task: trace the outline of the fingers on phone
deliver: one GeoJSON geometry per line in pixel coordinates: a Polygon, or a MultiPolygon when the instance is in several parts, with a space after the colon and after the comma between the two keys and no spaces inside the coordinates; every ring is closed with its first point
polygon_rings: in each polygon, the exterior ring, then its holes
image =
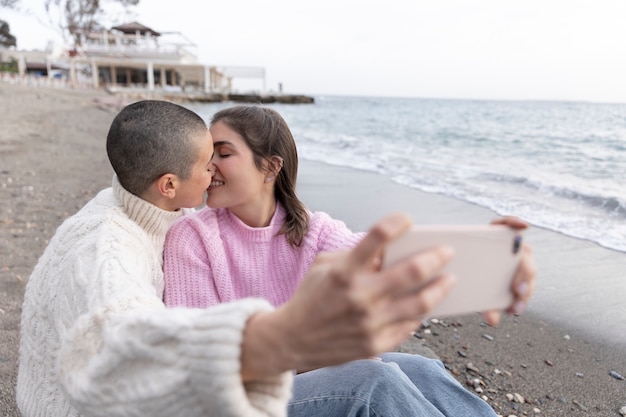
{"type": "Polygon", "coordinates": [[[511,216],[506,216],[495,219],[490,224],[497,224],[506,225],[514,229],[519,230],[523,230],[528,228],[528,223],[517,217],[511,216]]]}
{"type": "Polygon", "coordinates": [[[501,314],[499,311],[491,310],[493,311],[488,311],[483,313],[483,318],[485,322],[491,326],[495,326],[500,322],[501,314]]]}
{"type": "Polygon", "coordinates": [[[383,273],[388,276],[384,280],[388,287],[387,291],[397,294],[402,294],[415,291],[418,288],[422,286],[434,277],[440,274],[445,265],[448,263],[454,254],[454,250],[448,246],[439,246],[434,248],[409,257],[387,268],[383,273]]]}
{"type": "Polygon", "coordinates": [[[404,232],[411,226],[412,222],[410,218],[405,213],[395,213],[384,218],[375,224],[359,244],[351,253],[351,263],[356,266],[365,264],[382,253],[384,245],[404,232]]]}
{"type": "Polygon", "coordinates": [[[525,310],[528,302],[534,291],[536,270],[533,257],[532,256],[532,249],[527,245],[523,245],[520,261],[516,271],[512,289],[515,297],[512,305],[507,311],[513,314],[520,315],[525,310]]]}
{"type": "Polygon", "coordinates": [[[418,317],[426,317],[443,299],[456,282],[456,277],[451,274],[441,274],[412,292],[405,293],[396,299],[393,303],[397,319],[408,319],[418,317]]]}

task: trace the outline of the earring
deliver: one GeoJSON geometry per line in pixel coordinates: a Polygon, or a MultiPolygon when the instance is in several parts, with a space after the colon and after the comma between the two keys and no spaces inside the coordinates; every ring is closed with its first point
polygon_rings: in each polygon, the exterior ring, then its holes
{"type": "Polygon", "coordinates": [[[275,177],[273,176],[268,176],[270,177],[266,177],[265,182],[269,182],[273,181],[275,177]]]}

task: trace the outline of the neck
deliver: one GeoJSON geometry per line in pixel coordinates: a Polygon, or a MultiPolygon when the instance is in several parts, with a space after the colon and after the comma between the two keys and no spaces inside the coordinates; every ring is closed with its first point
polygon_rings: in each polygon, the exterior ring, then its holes
{"type": "Polygon", "coordinates": [[[260,202],[256,204],[248,204],[244,206],[236,207],[230,207],[229,210],[230,211],[249,227],[268,227],[275,213],[277,204],[275,199],[269,199],[268,201],[260,202]]]}
{"type": "Polygon", "coordinates": [[[172,200],[167,198],[163,196],[159,193],[154,190],[151,186],[147,191],[143,193],[140,197],[146,201],[158,207],[163,210],[170,211],[177,211],[181,208],[173,206],[172,200]]]}

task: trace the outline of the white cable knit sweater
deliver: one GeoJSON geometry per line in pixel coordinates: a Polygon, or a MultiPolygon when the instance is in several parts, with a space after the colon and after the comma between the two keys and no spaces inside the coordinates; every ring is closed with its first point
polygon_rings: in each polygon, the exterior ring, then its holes
{"type": "Polygon", "coordinates": [[[267,302],[256,299],[246,299],[205,309],[165,309],[163,302],[162,249],[167,228],[183,213],[164,211],[126,191],[114,177],[112,187],[101,192],[76,214],[61,225],[31,275],[26,290],[22,316],[19,371],[17,385],[17,402],[23,416],[152,416],[284,416],[290,393],[292,374],[288,372],[252,383],[242,383],[240,376],[240,349],[245,323],[252,314],[272,308],[267,302]]]}

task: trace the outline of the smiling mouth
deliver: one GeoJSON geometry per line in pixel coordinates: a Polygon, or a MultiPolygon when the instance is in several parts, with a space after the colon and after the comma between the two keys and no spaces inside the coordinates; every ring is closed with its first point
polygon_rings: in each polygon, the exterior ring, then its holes
{"type": "Polygon", "coordinates": [[[215,180],[210,183],[209,190],[214,188],[219,187],[225,184],[224,181],[215,180]]]}

